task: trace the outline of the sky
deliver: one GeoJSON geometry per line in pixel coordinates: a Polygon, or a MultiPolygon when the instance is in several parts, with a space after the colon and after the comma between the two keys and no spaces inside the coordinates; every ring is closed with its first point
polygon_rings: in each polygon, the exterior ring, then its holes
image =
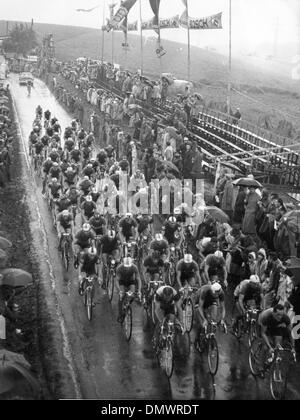
{"type": "MultiPolygon", "coordinates": [[[[291,56],[295,52],[292,48],[300,38],[300,0],[232,0],[232,28],[233,54],[272,54],[274,51],[288,53],[286,45],[291,45],[291,56]]],[[[80,26],[97,28],[101,27],[103,20],[103,4],[109,5],[110,0],[1,0],[0,7],[0,15],[3,20],[29,21],[33,18],[35,22],[80,26]],[[99,4],[99,8],[89,13],[82,13],[76,12],[76,8],[91,8],[99,4]]],[[[229,0],[189,0],[189,13],[191,17],[203,17],[223,11],[223,30],[207,30],[191,31],[191,44],[200,47],[214,49],[220,52],[228,50],[229,6],[229,0]]],[[[160,14],[162,18],[175,16],[184,12],[183,0],[161,0],[161,7],[160,14]]],[[[186,43],[187,39],[186,30],[182,29],[162,30],[162,39],[166,39],[186,43]]],[[[153,16],[148,0],[142,0],[142,17],[146,20],[153,16]]],[[[135,21],[139,16],[139,2],[130,10],[129,21],[135,21]]],[[[143,33],[148,37],[154,37],[155,33],[151,30],[143,33]]],[[[106,7],[106,16],[108,16],[108,7],[106,7]]],[[[113,1],[119,5],[118,0],[113,1]]]]}

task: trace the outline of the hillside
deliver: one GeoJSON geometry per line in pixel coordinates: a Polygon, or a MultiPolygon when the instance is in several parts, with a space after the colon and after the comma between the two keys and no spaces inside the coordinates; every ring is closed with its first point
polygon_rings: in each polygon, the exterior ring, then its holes
{"type": "MultiPolygon", "coordinates": [[[[300,130],[300,111],[299,107],[300,91],[300,82],[291,80],[292,66],[278,61],[265,60],[254,57],[243,57],[233,60],[232,71],[232,77],[234,92],[232,98],[232,108],[240,107],[244,118],[255,124],[266,115],[275,130],[280,120],[290,121],[294,128],[293,136],[300,130]]],[[[191,47],[192,61],[191,78],[195,82],[197,89],[211,106],[223,109],[226,103],[228,74],[228,66],[227,57],[208,50],[191,47]]],[[[91,57],[97,59],[101,58],[102,32],[96,29],[36,23],[35,29],[40,39],[47,33],[53,33],[55,42],[56,55],[59,60],[71,60],[81,56],[91,57]]],[[[168,54],[160,61],[155,54],[156,44],[154,31],[153,36],[144,40],[144,70],[149,76],[158,77],[161,71],[174,73],[178,78],[187,79],[187,46],[169,41],[163,41],[163,45],[168,54]]],[[[121,45],[124,39],[122,32],[116,32],[114,36],[114,61],[132,70],[140,68],[140,38],[135,35],[129,35],[130,50],[126,56],[121,45]]],[[[108,61],[112,61],[112,49],[111,34],[106,33],[104,59],[108,61]]],[[[0,26],[0,34],[5,32],[5,22],[1,21],[0,26]]]]}

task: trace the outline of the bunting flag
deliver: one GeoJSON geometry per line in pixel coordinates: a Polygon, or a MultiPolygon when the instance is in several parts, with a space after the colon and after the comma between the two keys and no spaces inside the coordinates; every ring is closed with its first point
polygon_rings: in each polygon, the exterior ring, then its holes
{"type": "Polygon", "coordinates": [[[159,29],[159,24],[158,26],[159,20],[159,16],[160,0],[150,0],[150,5],[155,16],[153,21],[154,29],[157,30],[159,29]]]}
{"type": "Polygon", "coordinates": [[[76,9],[77,12],[90,12],[98,8],[99,8],[99,6],[95,6],[97,7],[94,7],[90,9],[82,9],[80,8],[81,9],[76,9]]]}
{"type": "Polygon", "coordinates": [[[222,29],[222,12],[217,14],[202,18],[194,18],[188,17],[187,11],[185,11],[180,18],[180,26],[181,26],[187,29],[189,24],[189,26],[190,30],[218,29],[222,29]]]}
{"type": "Polygon", "coordinates": [[[124,35],[124,42],[122,44],[123,49],[126,51],[128,51],[130,46],[129,47],[128,38],[128,17],[126,16],[123,21],[122,21],[120,25],[120,29],[123,31],[124,35]]]}
{"type": "Polygon", "coordinates": [[[126,0],[121,3],[120,7],[114,16],[112,16],[110,20],[107,24],[105,28],[106,31],[109,32],[113,29],[118,29],[118,27],[121,22],[128,14],[131,9],[135,4],[138,0],[126,0]]]}

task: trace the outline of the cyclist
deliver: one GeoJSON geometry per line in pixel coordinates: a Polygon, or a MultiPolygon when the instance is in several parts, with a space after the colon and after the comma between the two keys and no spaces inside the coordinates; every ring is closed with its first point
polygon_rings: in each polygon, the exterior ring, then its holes
{"type": "Polygon", "coordinates": [[[123,263],[117,268],[116,277],[116,286],[119,293],[119,303],[118,307],[119,309],[118,322],[122,324],[123,320],[122,307],[125,294],[128,291],[135,293],[137,288],[139,298],[141,298],[141,291],[142,285],[139,273],[137,266],[133,264],[133,259],[129,258],[124,258],[123,263]]]}
{"type": "Polygon", "coordinates": [[[48,157],[44,163],[43,166],[43,185],[42,194],[44,195],[46,191],[46,186],[48,178],[49,173],[51,168],[52,168],[53,164],[53,163],[50,157],[48,157]]]}
{"type": "Polygon", "coordinates": [[[75,188],[77,187],[71,187],[66,193],[67,196],[71,203],[72,208],[76,207],[75,208],[75,212],[73,208],[73,215],[76,216],[76,214],[79,204],[80,192],[75,188]]]}
{"type": "Polygon", "coordinates": [[[143,265],[145,269],[145,273],[144,278],[147,286],[149,282],[150,281],[158,281],[160,280],[160,276],[163,271],[164,267],[164,262],[160,257],[160,253],[156,251],[145,259],[143,265]]]}
{"type": "Polygon", "coordinates": [[[104,217],[98,212],[100,211],[95,211],[93,216],[90,218],[89,223],[91,226],[96,236],[102,236],[106,234],[106,221],[104,217]]]}
{"type": "Polygon", "coordinates": [[[225,318],[226,314],[225,305],[225,296],[221,284],[217,281],[219,276],[212,276],[210,280],[210,284],[202,286],[198,292],[199,304],[198,308],[198,312],[200,316],[200,327],[201,332],[207,326],[210,319],[211,319],[215,322],[220,314],[221,318],[221,323],[224,323],[225,318]]]}
{"type": "Polygon", "coordinates": [[[53,148],[50,153],[49,155],[52,161],[55,162],[59,162],[60,156],[58,152],[58,149],[54,148],[53,148]]]}
{"type": "Polygon", "coordinates": [[[28,96],[32,95],[31,94],[31,90],[33,85],[31,80],[28,80],[27,82],[27,86],[26,84],[27,88],[28,96]]]}
{"type": "Polygon", "coordinates": [[[235,322],[237,322],[239,318],[245,315],[247,308],[253,308],[262,309],[264,295],[263,297],[263,289],[258,276],[256,275],[252,275],[249,280],[245,280],[241,282],[239,286],[235,289],[234,295],[236,299],[236,307],[238,312],[238,316],[235,322]]]}
{"type": "Polygon", "coordinates": [[[69,212],[71,208],[71,202],[66,195],[61,195],[55,204],[56,204],[56,217],[64,211],[66,210],[69,212]]]}
{"type": "Polygon", "coordinates": [[[76,144],[74,148],[70,153],[70,159],[74,161],[75,163],[79,163],[81,159],[81,153],[78,146],[76,144]]]}
{"type": "Polygon", "coordinates": [[[202,277],[203,284],[209,284],[211,275],[217,273],[219,276],[219,280],[226,288],[228,285],[227,279],[228,275],[226,267],[226,262],[221,251],[217,250],[214,254],[209,254],[204,260],[201,264],[200,268],[202,277]]]}
{"type": "Polygon", "coordinates": [[[108,257],[112,257],[112,259],[116,261],[117,265],[119,263],[120,259],[120,241],[119,237],[114,230],[108,230],[107,234],[103,235],[100,241],[100,253],[102,256],[103,266],[107,267],[107,265],[108,257]]]}
{"type": "Polygon", "coordinates": [[[61,175],[61,169],[58,163],[59,162],[53,162],[53,164],[49,171],[49,175],[50,179],[56,178],[60,183],[61,175]]]}
{"type": "Polygon", "coordinates": [[[42,154],[44,147],[44,146],[40,138],[38,138],[38,140],[33,146],[33,153],[34,165],[34,169],[37,170],[37,164],[39,158],[41,163],[42,164],[43,159],[42,154]]]}
{"type": "Polygon", "coordinates": [[[82,296],[84,293],[85,285],[85,281],[87,277],[94,276],[94,278],[98,278],[98,269],[99,259],[98,257],[96,248],[92,247],[90,247],[87,251],[82,257],[81,262],[81,266],[79,278],[79,294],[82,296]]]}
{"type": "Polygon", "coordinates": [[[39,137],[37,133],[34,131],[32,131],[29,136],[29,155],[33,154],[32,153],[32,150],[35,145],[38,141],[39,137]]]}
{"type": "Polygon", "coordinates": [[[61,250],[62,238],[64,233],[70,233],[70,239],[72,242],[73,235],[75,230],[74,229],[74,223],[72,214],[67,210],[65,210],[57,216],[57,229],[59,241],[59,251],[61,250]]]}
{"type": "Polygon", "coordinates": [[[132,238],[137,241],[138,233],[137,228],[137,224],[133,217],[131,213],[127,213],[120,221],[119,224],[119,228],[121,241],[122,243],[127,242],[132,238]]]}
{"type": "Polygon", "coordinates": [[[83,201],[81,205],[82,215],[82,223],[85,223],[93,217],[94,213],[97,208],[96,204],[93,201],[91,195],[87,195],[85,200],[83,201]]]}
{"type": "Polygon", "coordinates": [[[269,351],[271,356],[268,360],[269,363],[272,362],[275,349],[278,346],[282,346],[285,342],[289,342],[294,350],[294,340],[292,336],[292,332],[291,321],[287,314],[283,305],[278,304],[273,308],[268,309],[264,311],[260,314],[258,322],[261,329],[261,336],[265,343],[266,347],[269,351]]]}
{"type": "Polygon", "coordinates": [[[163,227],[163,231],[164,237],[168,242],[170,246],[173,245],[175,246],[177,250],[180,250],[181,244],[183,240],[182,234],[182,230],[180,225],[177,221],[175,217],[171,216],[164,224],[163,227]]]}
{"type": "Polygon", "coordinates": [[[50,142],[50,138],[46,133],[41,139],[41,141],[44,147],[45,154],[44,155],[46,159],[47,157],[49,144],[50,142]]]}
{"type": "Polygon", "coordinates": [[[182,312],[181,297],[179,293],[175,289],[170,286],[165,285],[160,287],[156,292],[155,297],[155,313],[159,323],[157,326],[158,328],[160,323],[161,324],[165,316],[176,313],[175,308],[176,308],[178,314],[180,319],[182,319],[182,312]]]}
{"type": "Polygon", "coordinates": [[[36,116],[39,116],[37,117],[42,118],[43,114],[43,110],[41,106],[39,104],[36,109],[36,116]]]}
{"type": "Polygon", "coordinates": [[[160,257],[164,262],[165,263],[168,261],[169,257],[169,246],[168,242],[164,239],[162,234],[158,233],[155,236],[154,240],[151,242],[150,247],[150,251],[151,253],[158,252],[160,256],[160,257]]]}
{"type": "Polygon", "coordinates": [[[47,109],[44,113],[44,119],[48,121],[49,122],[50,122],[51,114],[52,113],[48,110],[47,109]]]}
{"type": "Polygon", "coordinates": [[[72,137],[69,137],[64,143],[64,153],[67,158],[69,158],[71,153],[75,146],[75,143],[72,137]]]}
{"type": "Polygon", "coordinates": [[[60,184],[58,182],[57,178],[52,178],[51,182],[48,185],[49,190],[50,194],[49,195],[50,199],[54,200],[54,201],[59,199],[61,192],[62,189],[60,184]]]}
{"type": "Polygon", "coordinates": [[[192,288],[196,286],[201,287],[201,281],[199,271],[199,267],[197,263],[193,259],[192,254],[186,254],[183,259],[179,261],[176,268],[177,282],[180,290],[188,283],[192,288]]]}
{"type": "Polygon", "coordinates": [[[83,180],[80,182],[79,187],[82,192],[84,196],[86,196],[90,193],[91,189],[92,186],[94,185],[93,182],[91,182],[88,176],[84,176],[83,180]]]}
{"type": "Polygon", "coordinates": [[[65,173],[64,174],[64,179],[63,181],[64,189],[67,190],[75,186],[77,182],[77,172],[70,166],[69,165],[65,173]]]}
{"type": "Polygon", "coordinates": [[[85,223],[82,227],[82,228],[76,235],[74,241],[74,246],[73,248],[74,252],[75,260],[74,264],[75,268],[78,268],[79,262],[79,257],[81,253],[83,253],[92,246],[93,247],[94,246],[95,238],[94,232],[92,231],[91,226],[87,223],[85,223]]]}
{"type": "Polygon", "coordinates": [[[144,236],[148,236],[151,232],[151,226],[153,225],[153,221],[154,222],[152,217],[147,215],[138,215],[136,218],[136,219],[138,226],[138,233],[140,237],[144,236]]]}
{"type": "Polygon", "coordinates": [[[94,174],[95,174],[95,169],[94,171],[93,165],[92,163],[88,163],[84,168],[82,171],[82,175],[85,176],[89,176],[87,177],[91,180],[94,174]]]}

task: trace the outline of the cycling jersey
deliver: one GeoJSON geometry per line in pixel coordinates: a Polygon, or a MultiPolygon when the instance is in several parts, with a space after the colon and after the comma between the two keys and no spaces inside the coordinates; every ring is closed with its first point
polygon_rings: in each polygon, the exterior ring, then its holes
{"type": "Polygon", "coordinates": [[[72,190],[68,195],[68,197],[71,203],[71,205],[77,205],[78,203],[78,199],[80,196],[79,192],[76,190],[72,190]]]}
{"type": "Polygon", "coordinates": [[[43,172],[48,175],[53,165],[53,162],[51,161],[46,161],[43,165],[43,172]]]}
{"type": "Polygon", "coordinates": [[[181,226],[177,223],[173,226],[170,225],[169,222],[166,222],[163,227],[164,229],[164,236],[168,242],[169,244],[173,244],[177,242],[178,242],[178,238],[175,238],[175,233],[181,229],[181,226]]]}
{"type": "Polygon", "coordinates": [[[151,256],[148,256],[144,261],[144,267],[147,269],[146,272],[153,275],[154,274],[159,274],[164,267],[164,262],[161,260],[156,260],[155,262],[151,256]]]}
{"type": "Polygon", "coordinates": [[[174,303],[180,300],[181,296],[180,295],[175,289],[170,286],[161,286],[156,292],[155,296],[155,300],[160,303],[160,308],[164,311],[165,315],[174,313],[174,303]],[[170,300],[167,301],[164,296],[164,291],[165,289],[169,289],[173,292],[170,296],[170,300]]]}
{"type": "Polygon", "coordinates": [[[138,222],[138,233],[140,234],[144,232],[148,227],[149,225],[153,223],[153,218],[149,216],[145,216],[141,219],[138,219],[137,224],[138,222]]]}
{"type": "Polygon", "coordinates": [[[66,230],[71,228],[73,220],[73,218],[71,214],[70,214],[66,217],[65,217],[61,214],[60,214],[57,219],[57,223],[58,221],[62,227],[66,230]]]}
{"type": "Polygon", "coordinates": [[[97,159],[100,164],[101,165],[105,165],[107,157],[107,153],[104,151],[100,152],[97,156],[97,159]]]}
{"type": "Polygon", "coordinates": [[[76,238],[76,244],[80,246],[82,249],[85,248],[89,248],[91,244],[91,241],[95,239],[95,236],[93,232],[92,231],[88,232],[79,231],[76,235],[75,240],[76,238]]]}
{"type": "Polygon", "coordinates": [[[225,300],[225,296],[223,290],[220,293],[218,297],[215,297],[213,293],[210,285],[204,285],[206,286],[202,286],[200,290],[200,300],[203,300],[204,302],[203,308],[206,309],[207,309],[212,306],[212,305],[217,304],[220,302],[224,302],[225,300]]]}
{"type": "Polygon", "coordinates": [[[71,205],[71,201],[68,199],[62,199],[56,202],[57,209],[59,213],[64,212],[62,211],[67,210],[69,209],[71,205]]]}
{"type": "Polygon", "coordinates": [[[89,176],[89,177],[94,174],[94,169],[91,167],[87,167],[85,168],[84,168],[82,172],[83,176],[89,176]]]}
{"type": "Polygon", "coordinates": [[[91,256],[87,254],[86,253],[83,257],[82,264],[81,272],[87,273],[85,274],[88,276],[90,276],[96,274],[97,272],[98,256],[91,256]]]}
{"type": "Polygon", "coordinates": [[[177,266],[177,271],[180,271],[181,273],[181,280],[188,280],[194,277],[196,273],[200,272],[199,271],[199,268],[197,263],[193,261],[192,263],[188,264],[183,261],[185,260],[180,260],[177,266]]]}
{"type": "Polygon", "coordinates": [[[94,202],[89,202],[85,201],[82,205],[81,208],[83,209],[85,216],[89,219],[93,216],[95,209],[96,211],[96,206],[94,202]]]}
{"type": "Polygon", "coordinates": [[[89,159],[91,151],[91,149],[86,147],[87,148],[82,149],[82,153],[83,157],[85,160],[89,159]]]}
{"type": "Polygon", "coordinates": [[[222,257],[216,257],[215,255],[211,254],[205,258],[203,265],[202,263],[202,268],[204,267],[204,263],[208,268],[208,273],[210,275],[208,276],[218,274],[220,279],[224,274],[224,269],[226,266],[226,262],[224,258],[222,257]]]}
{"type": "Polygon", "coordinates": [[[59,193],[61,189],[61,185],[57,184],[50,184],[48,185],[51,193],[51,195],[54,199],[58,199],[60,194],[59,193]]]}
{"type": "Polygon", "coordinates": [[[106,226],[106,221],[104,217],[99,217],[101,218],[97,219],[94,217],[92,217],[89,221],[89,223],[97,236],[103,235],[105,226],[106,226]]]}
{"type": "Polygon", "coordinates": [[[48,146],[50,141],[50,137],[48,135],[44,135],[41,139],[41,141],[46,148],[48,146]]]}
{"type": "Polygon", "coordinates": [[[51,116],[51,112],[50,111],[46,111],[44,114],[44,118],[49,121],[51,116]]]}
{"type": "Polygon", "coordinates": [[[78,174],[74,171],[68,171],[70,172],[66,172],[64,175],[66,182],[70,184],[73,184],[77,175],[78,174]]]}
{"type": "Polygon", "coordinates": [[[91,196],[94,203],[98,203],[97,202],[101,194],[99,193],[92,193],[94,192],[90,193],[91,196]]]}
{"type": "Polygon", "coordinates": [[[262,291],[262,286],[258,283],[251,282],[247,280],[245,280],[241,285],[240,292],[239,294],[244,296],[244,302],[247,302],[251,300],[255,300],[256,304],[260,304],[262,291]]]}
{"type": "Polygon", "coordinates": [[[115,150],[113,146],[109,146],[105,148],[106,153],[108,158],[110,159],[114,157],[114,152],[115,150]]]}
{"type": "Polygon", "coordinates": [[[119,277],[119,283],[120,285],[125,287],[129,287],[136,284],[136,279],[138,278],[139,274],[137,267],[133,265],[130,267],[125,267],[122,263],[117,269],[117,277],[119,277]]]}
{"type": "Polygon", "coordinates": [[[42,143],[36,143],[34,146],[35,153],[38,155],[40,155],[42,153],[44,146],[42,143]]]}
{"type": "Polygon", "coordinates": [[[70,152],[71,152],[75,145],[74,141],[72,140],[66,140],[64,144],[65,148],[70,152]]]}
{"type": "Polygon", "coordinates": [[[120,244],[119,238],[117,236],[113,239],[108,239],[110,238],[106,235],[102,237],[100,242],[102,246],[102,253],[105,254],[110,254],[114,251],[118,249],[120,244]]]}
{"type": "Polygon", "coordinates": [[[136,224],[135,220],[131,219],[129,221],[126,219],[122,219],[119,224],[119,226],[122,230],[122,233],[126,240],[127,242],[132,236],[132,228],[136,228],[137,226],[137,222],[136,224]]]}
{"type": "Polygon", "coordinates": [[[167,254],[169,246],[167,241],[163,240],[161,241],[152,241],[151,245],[150,243],[150,248],[151,250],[156,251],[160,253],[160,255],[167,254]]]}
{"type": "Polygon", "coordinates": [[[49,173],[51,177],[51,178],[55,178],[59,179],[61,173],[61,169],[58,167],[51,167],[50,171],[49,172],[49,173]]]}
{"type": "Polygon", "coordinates": [[[81,157],[81,153],[80,150],[72,150],[70,155],[72,160],[73,160],[78,163],[79,162],[81,157]]]}
{"type": "Polygon", "coordinates": [[[57,162],[59,160],[60,156],[57,152],[51,152],[49,155],[49,156],[53,162],[57,162]]]}
{"type": "Polygon", "coordinates": [[[286,336],[287,331],[286,331],[289,326],[291,325],[291,321],[287,314],[283,314],[283,315],[281,319],[279,321],[275,319],[273,311],[273,308],[271,308],[266,310],[261,314],[259,318],[259,322],[262,326],[267,327],[266,335],[274,337],[277,336],[286,336]]]}

